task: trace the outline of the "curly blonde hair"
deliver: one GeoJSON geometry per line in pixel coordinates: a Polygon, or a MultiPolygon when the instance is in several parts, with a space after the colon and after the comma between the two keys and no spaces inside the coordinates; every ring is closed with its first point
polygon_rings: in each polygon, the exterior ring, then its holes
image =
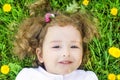
{"type": "Polygon", "coordinates": [[[58,25],[62,27],[63,27],[67,25],[71,25],[75,27],[77,27],[77,28],[80,32],[82,36],[83,41],[83,45],[84,55],[87,51],[87,46],[86,46],[89,41],[91,41],[94,36],[98,36],[98,34],[95,23],[91,21],[93,20],[85,14],[80,13],[82,12],[77,12],[73,14],[69,14],[65,13],[63,14],[59,12],[56,12],[58,13],[54,13],[56,14],[55,18],[54,18],[48,23],[45,22],[44,17],[44,16],[39,15],[31,16],[31,17],[24,20],[20,26],[17,33],[15,37],[16,38],[14,44],[14,52],[21,58],[23,58],[28,55],[28,56],[31,55],[36,55],[36,48],[40,47],[41,49],[42,47],[42,43],[43,45],[44,38],[47,32],[47,30],[50,26],[51,27],[55,25],[58,25]]]}

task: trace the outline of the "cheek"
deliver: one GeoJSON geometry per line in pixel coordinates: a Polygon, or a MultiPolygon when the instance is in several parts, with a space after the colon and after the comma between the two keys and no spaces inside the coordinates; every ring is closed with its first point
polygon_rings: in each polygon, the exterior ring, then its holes
{"type": "Polygon", "coordinates": [[[75,58],[77,61],[81,61],[82,59],[82,54],[78,55],[77,54],[75,58]]]}
{"type": "Polygon", "coordinates": [[[58,57],[56,53],[55,52],[47,51],[43,53],[43,59],[50,62],[51,61],[57,60],[55,59],[58,57]]]}
{"type": "Polygon", "coordinates": [[[83,55],[81,52],[80,54],[76,55],[76,59],[75,57],[77,63],[80,65],[82,61],[83,55]]]}
{"type": "Polygon", "coordinates": [[[71,53],[77,55],[81,56],[82,54],[83,56],[83,51],[80,49],[74,49],[76,50],[71,50],[71,53]]]}
{"type": "Polygon", "coordinates": [[[75,51],[72,56],[74,56],[74,59],[78,60],[76,61],[81,61],[83,56],[83,52],[81,51],[75,51]]]}

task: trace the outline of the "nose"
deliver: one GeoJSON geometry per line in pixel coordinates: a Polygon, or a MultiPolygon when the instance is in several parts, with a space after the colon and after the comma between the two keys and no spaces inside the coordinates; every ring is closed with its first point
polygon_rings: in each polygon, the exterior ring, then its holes
{"type": "Polygon", "coordinates": [[[64,48],[66,49],[63,49],[62,56],[65,57],[70,57],[70,52],[68,48],[64,48]]]}

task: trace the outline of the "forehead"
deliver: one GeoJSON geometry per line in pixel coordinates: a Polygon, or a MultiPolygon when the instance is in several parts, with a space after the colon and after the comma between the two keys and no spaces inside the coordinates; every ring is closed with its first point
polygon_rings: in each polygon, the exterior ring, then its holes
{"type": "Polygon", "coordinates": [[[75,27],[71,25],[66,25],[62,26],[55,24],[57,25],[52,26],[48,28],[49,30],[49,31],[54,29],[55,30],[62,30],[60,31],[69,30],[76,30],[76,27],[75,27]]]}
{"type": "Polygon", "coordinates": [[[49,27],[47,31],[46,38],[50,40],[54,39],[58,40],[56,39],[60,40],[69,39],[75,41],[73,40],[81,41],[81,35],[79,31],[78,29],[77,31],[77,28],[70,25],[64,26],[62,27],[57,25],[55,26],[49,27]]]}

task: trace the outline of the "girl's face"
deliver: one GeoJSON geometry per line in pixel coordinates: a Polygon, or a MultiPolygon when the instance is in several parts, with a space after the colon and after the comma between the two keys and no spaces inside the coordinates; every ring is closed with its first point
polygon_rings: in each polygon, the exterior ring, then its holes
{"type": "Polygon", "coordinates": [[[82,43],[82,38],[79,31],[74,27],[70,25],[66,26],[62,27],[58,26],[49,27],[43,43],[43,47],[41,52],[40,49],[38,49],[36,50],[39,61],[44,63],[45,67],[47,71],[47,72],[55,74],[64,75],[69,73],[77,69],[80,65],[82,61],[83,50],[82,43]]]}

